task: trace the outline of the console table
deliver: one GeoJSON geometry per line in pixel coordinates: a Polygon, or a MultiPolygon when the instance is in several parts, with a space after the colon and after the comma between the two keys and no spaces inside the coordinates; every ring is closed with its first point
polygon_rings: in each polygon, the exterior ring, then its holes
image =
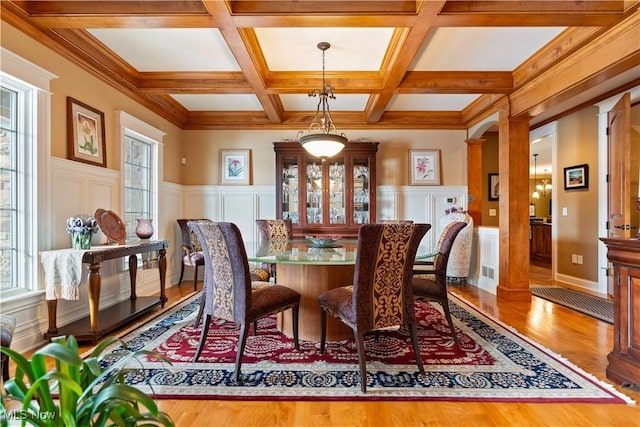
{"type": "Polygon", "coordinates": [[[614,268],[613,280],[614,284],[614,347],[607,357],[609,363],[606,369],[606,374],[608,378],[621,384],[631,384],[640,385],[640,246],[640,240],[636,239],[608,238],[600,238],[607,246],[607,256],[614,268]]]}
{"type": "Polygon", "coordinates": [[[87,251],[66,249],[41,252],[42,261],[45,266],[45,273],[47,281],[47,302],[49,327],[44,336],[47,340],[59,335],[74,335],[78,341],[95,343],[101,337],[149,311],[155,306],[159,304],[163,307],[167,299],[165,292],[166,252],[168,240],[157,240],[115,246],[93,247],[87,251]],[[130,299],[119,303],[100,311],[99,306],[101,287],[101,278],[100,271],[102,261],[129,257],[130,299]],[[81,271],[83,264],[89,264],[88,292],[89,296],[89,316],[59,328],[57,326],[57,301],[59,297],[66,299],[79,299],[77,288],[79,281],[71,271],[81,271]],[[149,253],[158,250],[158,265],[160,280],[160,298],[151,296],[137,297],[136,292],[137,254],[149,253]],[[78,281],[76,283],[55,283],[60,280],[78,281]],[[62,274],[58,274],[57,268],[64,270],[62,274]],[[63,265],[53,267],[57,262],[63,265]]]}

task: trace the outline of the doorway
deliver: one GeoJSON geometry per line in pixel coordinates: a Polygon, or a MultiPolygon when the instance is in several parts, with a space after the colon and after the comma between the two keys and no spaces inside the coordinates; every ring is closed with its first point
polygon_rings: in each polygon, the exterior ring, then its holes
{"type": "Polygon", "coordinates": [[[553,122],[530,132],[530,183],[529,187],[530,203],[529,211],[530,229],[530,284],[549,286],[553,280],[554,238],[555,233],[553,219],[554,215],[553,196],[557,180],[554,165],[556,134],[556,123],[553,122]]]}

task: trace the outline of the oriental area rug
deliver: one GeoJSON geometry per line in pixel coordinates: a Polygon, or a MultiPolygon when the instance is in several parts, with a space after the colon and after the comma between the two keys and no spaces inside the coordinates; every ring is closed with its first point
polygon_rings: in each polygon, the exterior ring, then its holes
{"type": "Polygon", "coordinates": [[[439,305],[422,302],[416,304],[420,348],[426,373],[421,375],[416,368],[408,332],[381,333],[377,341],[373,336],[365,341],[367,360],[367,393],[361,393],[356,348],[353,340],[328,343],[324,354],[320,356],[318,343],[301,340],[299,352],[294,348],[293,340],[277,331],[275,316],[260,320],[257,334],[248,336],[239,382],[233,380],[234,361],[239,329],[234,323],[213,320],[206,345],[198,363],[192,363],[201,330],[193,326],[200,299],[199,294],[187,298],[146,323],[123,336],[129,350],[146,350],[158,352],[170,360],[171,364],[146,358],[140,361],[124,358],[125,350],[119,345],[108,349],[111,355],[102,360],[102,364],[127,363],[126,382],[160,399],[326,400],[398,400],[540,402],[631,403],[627,396],[499,322],[484,315],[461,299],[451,295],[451,309],[460,342],[459,347],[454,344],[439,305]]]}

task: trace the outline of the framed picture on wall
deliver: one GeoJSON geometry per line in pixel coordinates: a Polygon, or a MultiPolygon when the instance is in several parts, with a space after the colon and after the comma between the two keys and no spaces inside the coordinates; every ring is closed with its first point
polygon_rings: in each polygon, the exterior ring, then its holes
{"type": "Polygon", "coordinates": [[[433,150],[409,150],[409,185],[440,185],[440,150],[435,149],[433,150]]]}
{"type": "Polygon", "coordinates": [[[247,149],[230,150],[222,149],[220,153],[221,185],[251,185],[251,150],[247,149]]]}
{"type": "Polygon", "coordinates": [[[495,173],[488,173],[488,201],[499,201],[499,174],[495,173]]]}
{"type": "Polygon", "coordinates": [[[588,164],[579,165],[567,167],[564,168],[564,189],[567,190],[588,189],[589,179],[588,168],[588,164]]]}
{"type": "Polygon", "coordinates": [[[67,125],[68,159],[102,167],[106,167],[106,147],[105,136],[104,113],[85,104],[71,97],[67,97],[67,125]]]}

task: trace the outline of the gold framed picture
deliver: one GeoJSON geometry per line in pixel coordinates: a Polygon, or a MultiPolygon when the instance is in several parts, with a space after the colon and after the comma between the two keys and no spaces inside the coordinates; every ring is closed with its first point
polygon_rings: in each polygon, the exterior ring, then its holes
{"type": "Polygon", "coordinates": [[[105,135],[104,114],[100,111],[71,97],[67,97],[67,128],[68,150],[68,158],[72,160],[103,167],[107,167],[106,160],[106,148],[105,135]]]}

